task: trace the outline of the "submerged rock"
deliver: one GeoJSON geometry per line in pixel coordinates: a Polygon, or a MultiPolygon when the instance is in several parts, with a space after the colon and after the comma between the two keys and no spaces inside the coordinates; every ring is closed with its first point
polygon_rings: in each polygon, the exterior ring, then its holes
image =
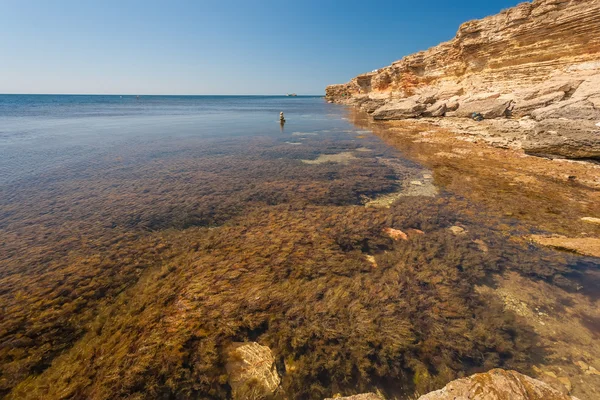
{"type": "Polygon", "coordinates": [[[459,236],[466,235],[467,231],[463,228],[459,226],[453,226],[449,228],[448,228],[453,235],[459,236]]]}
{"type": "Polygon", "coordinates": [[[582,220],[582,221],[595,224],[600,224],[600,218],[590,217],[584,217],[580,219],[582,220]]]}
{"type": "Polygon", "coordinates": [[[384,231],[386,234],[394,240],[408,240],[408,235],[402,231],[397,229],[389,228],[385,228],[384,231]]]}
{"type": "Polygon", "coordinates": [[[260,399],[264,398],[274,393],[280,384],[280,378],[277,372],[273,355],[270,349],[255,342],[247,343],[234,343],[227,349],[229,357],[225,367],[229,377],[229,383],[232,389],[233,398],[237,400],[260,399]]]}
{"type": "Polygon", "coordinates": [[[558,235],[553,236],[537,235],[531,235],[530,237],[532,241],[541,245],[554,248],[560,250],[564,250],[574,252],[583,255],[596,257],[600,257],[600,238],[593,238],[589,237],[581,238],[570,238],[558,235]]]}
{"type": "Polygon", "coordinates": [[[324,400],[382,400],[382,397],[378,396],[377,394],[371,393],[366,393],[365,394],[361,394],[350,396],[344,397],[340,397],[328,398],[324,400]]]}

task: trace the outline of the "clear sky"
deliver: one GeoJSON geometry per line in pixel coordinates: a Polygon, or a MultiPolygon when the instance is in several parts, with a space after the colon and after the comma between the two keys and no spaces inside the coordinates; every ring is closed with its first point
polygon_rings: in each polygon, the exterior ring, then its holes
{"type": "Polygon", "coordinates": [[[461,22],[490,15],[522,2],[518,0],[371,0],[299,0],[295,1],[247,0],[117,0],[0,0],[0,93],[86,93],[109,94],[282,94],[290,92],[301,94],[322,94],[326,85],[345,82],[358,74],[385,66],[405,55],[428,48],[453,37],[461,22]]]}

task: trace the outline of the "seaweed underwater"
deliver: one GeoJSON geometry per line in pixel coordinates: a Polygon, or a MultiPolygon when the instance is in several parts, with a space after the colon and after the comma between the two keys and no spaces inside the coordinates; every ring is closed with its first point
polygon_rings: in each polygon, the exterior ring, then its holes
{"type": "Polygon", "coordinates": [[[76,173],[54,170],[29,187],[3,187],[0,196],[0,309],[0,395],[10,399],[107,398],[230,398],[225,349],[233,342],[257,341],[274,352],[283,380],[274,398],[322,399],[340,392],[355,393],[376,388],[390,395],[407,397],[442,387],[448,380],[498,366],[528,372],[534,359],[545,357],[533,331],[496,299],[476,290],[493,275],[508,270],[553,283],[568,282],[577,258],[513,242],[499,226],[507,221],[486,219],[473,212],[470,202],[447,193],[436,197],[404,196],[388,207],[364,207],[366,200],[402,189],[402,183],[419,167],[405,160],[393,168],[380,160],[394,153],[374,138],[357,141],[344,132],[305,138],[300,145],[291,145],[281,138],[221,139],[204,142],[202,147],[175,147],[147,157],[114,157],[79,166],[76,173]],[[302,162],[351,151],[350,162],[302,162]],[[396,240],[387,233],[390,228],[408,232],[407,240],[396,240]],[[449,228],[458,225],[469,228],[459,236],[449,228]]]}

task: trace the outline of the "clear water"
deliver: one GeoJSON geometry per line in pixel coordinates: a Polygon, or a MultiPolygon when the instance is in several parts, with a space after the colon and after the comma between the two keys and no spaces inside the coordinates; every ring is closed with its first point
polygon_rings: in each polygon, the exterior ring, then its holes
{"type": "Polygon", "coordinates": [[[175,141],[242,136],[275,135],[288,135],[295,131],[341,129],[351,129],[350,124],[341,119],[341,109],[327,104],[319,97],[241,96],[111,96],[28,95],[0,95],[0,184],[33,177],[37,174],[57,168],[62,168],[109,153],[129,151],[134,152],[141,144],[147,152],[149,146],[159,150],[163,145],[172,146],[175,141]],[[280,110],[285,112],[287,122],[283,131],[278,121],[280,110]]]}
{"type": "MultiPolygon", "coordinates": [[[[503,160],[470,165],[454,160],[428,162],[429,169],[412,160],[427,160],[426,146],[404,140],[385,127],[376,127],[370,120],[316,97],[244,96],[70,96],[0,95],[0,397],[55,399],[72,392],[83,398],[127,397],[135,393],[146,398],[170,397],[227,398],[231,390],[224,378],[225,347],[232,342],[256,341],[271,348],[283,373],[281,393],[288,398],[321,399],[339,393],[381,390],[392,396],[407,396],[441,387],[451,378],[497,366],[528,372],[534,363],[582,382],[576,393],[585,399],[597,386],[573,364],[587,351],[586,363],[600,352],[598,344],[598,260],[532,246],[523,237],[577,220],[576,213],[541,213],[557,192],[531,193],[506,183],[503,160]],[[390,232],[404,230],[408,240],[392,240],[390,232]],[[535,346],[544,347],[548,360],[539,359],[535,346]],[[287,121],[282,127],[278,119],[282,110],[287,121]]],[[[447,155],[452,149],[433,150],[447,155]]]]}

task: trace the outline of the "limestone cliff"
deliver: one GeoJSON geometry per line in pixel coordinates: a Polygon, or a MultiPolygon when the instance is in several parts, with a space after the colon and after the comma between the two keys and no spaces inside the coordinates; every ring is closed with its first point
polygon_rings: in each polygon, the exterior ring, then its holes
{"type": "Polygon", "coordinates": [[[358,76],[347,83],[327,87],[326,96],[329,101],[358,106],[380,120],[414,118],[441,118],[509,119],[513,121],[511,128],[505,129],[501,123],[496,132],[501,135],[513,132],[514,120],[528,121],[520,124],[516,143],[530,153],[578,158],[600,158],[600,0],[536,0],[531,3],[524,3],[484,19],[463,23],[455,38],[430,49],[406,57],[385,68],[358,76]]]}

